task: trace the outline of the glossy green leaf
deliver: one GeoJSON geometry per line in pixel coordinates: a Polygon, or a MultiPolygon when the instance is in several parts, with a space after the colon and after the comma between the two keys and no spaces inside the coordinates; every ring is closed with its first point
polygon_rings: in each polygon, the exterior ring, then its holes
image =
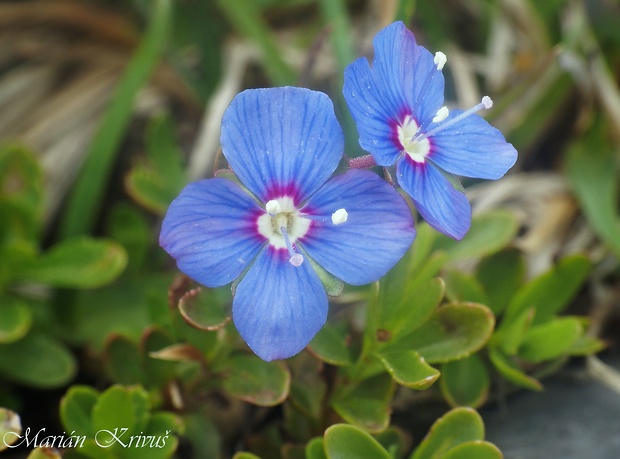
{"type": "Polygon", "coordinates": [[[325,433],[324,442],[327,459],[391,459],[390,455],[374,438],[364,431],[354,426],[343,424],[337,424],[328,428],[325,433]]]}
{"type": "Polygon", "coordinates": [[[506,355],[515,355],[522,343],[523,339],[533,320],[536,312],[534,308],[524,310],[511,321],[503,322],[492,338],[494,344],[497,344],[506,355]]]}
{"type": "Polygon", "coordinates": [[[491,255],[482,259],[477,267],[476,276],[478,280],[484,289],[488,298],[488,303],[484,303],[497,315],[501,314],[506,308],[511,298],[517,290],[523,281],[525,273],[525,261],[520,251],[513,249],[507,249],[491,255]]]}
{"type": "Polygon", "coordinates": [[[168,412],[157,412],[151,414],[143,434],[139,434],[141,435],[154,437],[151,443],[146,443],[149,445],[153,444],[155,447],[138,447],[132,451],[131,459],[163,459],[170,458],[176,450],[178,445],[178,437],[174,434],[180,434],[184,433],[184,425],[181,419],[175,414],[168,412]]]}
{"type": "Polygon", "coordinates": [[[510,358],[494,347],[490,345],[489,350],[489,357],[494,366],[503,377],[509,381],[521,387],[536,391],[541,391],[543,388],[542,384],[536,379],[523,372],[510,358]]]}
{"type": "Polygon", "coordinates": [[[519,225],[516,217],[512,212],[504,210],[498,210],[475,216],[472,220],[471,228],[465,237],[460,241],[456,241],[444,235],[439,235],[435,243],[435,249],[445,251],[451,260],[458,260],[467,258],[485,256],[496,252],[504,247],[515,238],[519,225]]]}
{"type": "Polygon", "coordinates": [[[384,365],[387,371],[398,384],[414,389],[419,390],[427,389],[439,378],[440,374],[438,370],[430,366],[419,353],[414,350],[394,348],[392,349],[384,349],[378,352],[378,356],[384,365]]]}
{"type": "Polygon", "coordinates": [[[218,370],[222,375],[224,388],[233,396],[250,403],[262,406],[273,406],[283,402],[289,394],[291,375],[281,362],[265,362],[254,356],[239,355],[229,358],[218,370]]]}
{"type": "Polygon", "coordinates": [[[347,332],[346,328],[333,325],[328,323],[317,333],[310,343],[309,348],[311,352],[324,362],[338,366],[344,366],[352,364],[353,360],[348,343],[347,332]]]}
{"type": "Polygon", "coordinates": [[[101,394],[93,407],[92,414],[93,427],[97,435],[97,441],[101,444],[114,444],[115,440],[111,434],[103,431],[114,432],[114,429],[126,428],[127,431],[125,435],[129,436],[143,431],[148,420],[148,394],[142,389],[137,386],[127,388],[119,385],[114,385],[101,394]]]}
{"type": "Polygon", "coordinates": [[[412,455],[410,459],[443,459],[448,452],[455,447],[464,443],[474,441],[479,441],[484,439],[484,427],[482,419],[476,411],[470,408],[455,408],[444,415],[435,422],[427,435],[412,455]]]}
{"type": "Polygon", "coordinates": [[[217,330],[225,326],[230,320],[230,303],[221,300],[218,294],[218,290],[198,287],[185,293],[179,301],[178,306],[179,312],[188,325],[202,330],[211,331],[217,330]]]}
{"type": "Polygon", "coordinates": [[[443,274],[443,278],[446,284],[446,295],[451,302],[472,302],[487,305],[489,300],[482,286],[475,277],[462,271],[454,269],[446,269],[443,274]]]}
{"type": "Polygon", "coordinates": [[[412,288],[404,279],[393,278],[391,273],[380,281],[377,309],[377,322],[378,332],[382,331],[387,335],[380,341],[388,341],[407,334],[417,329],[425,323],[436,309],[444,294],[445,285],[442,279],[434,278],[412,288]]]}
{"type": "Polygon", "coordinates": [[[151,119],[147,127],[146,138],[146,151],[154,169],[161,175],[165,176],[166,182],[166,186],[170,191],[174,195],[178,194],[187,182],[186,174],[185,174],[182,163],[183,154],[179,147],[178,141],[174,131],[175,127],[169,115],[167,114],[158,114],[151,119]]]}
{"type": "Polygon", "coordinates": [[[104,361],[106,369],[111,379],[115,382],[128,385],[141,383],[145,380],[142,364],[142,359],[138,352],[138,348],[136,344],[124,336],[114,335],[109,338],[104,349],[104,361]]]}
{"type": "Polygon", "coordinates": [[[76,436],[85,436],[88,438],[94,438],[95,432],[92,421],[92,412],[99,396],[99,392],[89,386],[80,386],[71,386],[60,402],[60,417],[64,428],[66,432],[70,432],[74,431],[76,436]]]}
{"type": "Polygon", "coordinates": [[[598,339],[592,337],[586,336],[579,336],[572,344],[569,350],[570,355],[581,356],[585,356],[595,354],[606,348],[606,343],[598,339]]]}
{"type": "Polygon", "coordinates": [[[319,437],[315,437],[308,442],[305,449],[306,459],[328,459],[325,451],[323,438],[319,437]]]}
{"type": "Polygon", "coordinates": [[[122,139],[129,124],[134,107],[135,96],[144,85],[160,60],[161,53],[165,45],[172,16],[173,1],[169,0],[154,0],[151,6],[151,20],[140,44],[122,75],[113,99],[107,108],[102,121],[93,139],[87,154],[85,163],[69,197],[66,212],[60,224],[60,234],[65,239],[89,233],[93,227],[100,208],[100,204],[105,194],[105,188],[122,139]]]}
{"type": "Polygon", "coordinates": [[[373,436],[390,454],[393,458],[403,458],[405,455],[405,451],[410,450],[410,438],[409,433],[396,426],[391,426],[379,433],[373,434],[373,436]]]}
{"type": "Polygon", "coordinates": [[[496,446],[491,443],[483,441],[470,441],[457,446],[448,451],[441,459],[502,459],[503,457],[502,453],[496,446]]]}
{"type": "Polygon", "coordinates": [[[466,358],[441,365],[441,371],[440,386],[442,393],[450,405],[455,406],[465,406],[476,408],[482,405],[486,400],[488,396],[490,384],[490,376],[482,358],[477,354],[473,354],[466,358]]]}
{"type": "Polygon", "coordinates": [[[247,452],[238,452],[234,454],[233,459],[261,459],[260,457],[254,454],[247,452]]]}
{"type": "Polygon", "coordinates": [[[120,275],[127,263],[127,256],[123,247],[114,242],[110,241],[82,238],[69,240],[56,245],[18,273],[19,278],[26,280],[39,282],[61,287],[84,288],[93,288],[102,286],[111,282],[120,275]]]}
{"type": "Polygon", "coordinates": [[[529,282],[519,289],[508,306],[503,321],[509,323],[526,309],[533,307],[537,310],[532,324],[539,324],[549,320],[564,309],[579,290],[590,273],[591,264],[588,259],[580,255],[572,255],[564,258],[552,269],[529,282]]]}
{"type": "Polygon", "coordinates": [[[0,440],[0,452],[6,449],[11,445],[18,441],[22,431],[21,419],[18,414],[5,408],[0,408],[0,440]]]}
{"type": "Polygon", "coordinates": [[[494,322],[494,317],[491,311],[484,306],[472,303],[447,304],[437,309],[430,319],[419,329],[399,340],[393,345],[402,348],[414,349],[430,363],[443,363],[468,356],[480,349],[488,340],[493,332],[494,322]]]}
{"type": "Polygon", "coordinates": [[[567,154],[567,175],[584,212],[595,231],[616,254],[620,257],[620,229],[618,205],[619,176],[618,172],[617,153],[605,140],[606,136],[601,129],[594,129],[583,141],[573,143],[567,154]]]}
{"type": "Polygon", "coordinates": [[[569,353],[573,344],[583,333],[583,327],[579,319],[572,317],[562,317],[533,327],[527,332],[519,349],[519,356],[526,360],[536,363],[556,358],[569,353]]]}
{"type": "Polygon", "coordinates": [[[30,329],[32,322],[32,313],[30,307],[22,300],[16,297],[0,296],[0,316],[3,318],[0,321],[0,344],[10,343],[18,340],[24,337],[30,329]]]}
{"type": "Polygon", "coordinates": [[[69,382],[76,372],[76,363],[72,353],[62,344],[54,339],[44,335],[31,332],[22,339],[9,344],[0,345],[0,372],[12,380],[32,387],[43,388],[50,388],[59,387],[69,382]]]}
{"type": "Polygon", "coordinates": [[[390,401],[394,388],[391,376],[386,373],[383,373],[364,380],[343,393],[339,394],[332,399],[332,406],[336,411],[344,420],[365,430],[371,432],[381,432],[389,425],[390,415],[390,401]]]}

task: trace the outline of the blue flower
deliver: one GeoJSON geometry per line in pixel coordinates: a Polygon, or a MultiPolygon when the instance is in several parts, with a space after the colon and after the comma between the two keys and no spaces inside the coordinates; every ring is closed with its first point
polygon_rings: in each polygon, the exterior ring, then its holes
{"type": "Polygon", "coordinates": [[[487,179],[499,179],[515,164],[517,153],[500,132],[475,113],[493,104],[487,96],[475,107],[467,111],[457,110],[449,111],[444,105],[444,79],[441,71],[447,60],[443,53],[431,54],[427,49],[416,44],[415,36],[399,21],[381,30],[373,41],[375,53],[371,69],[366,58],[359,58],[345,69],[344,95],[358,128],[360,146],[372,154],[377,165],[390,166],[395,164],[398,183],[412,198],[420,214],[434,228],[456,239],[461,239],[467,232],[471,223],[471,207],[455,175],[487,179]]]}
{"type": "Polygon", "coordinates": [[[323,326],[327,318],[328,296],[313,265],[318,265],[339,279],[354,285],[369,283],[384,275],[402,256],[413,241],[415,234],[411,213],[405,201],[388,183],[369,171],[355,170],[330,178],[340,162],[343,152],[343,134],[334,114],[332,103],[325,94],[301,88],[280,88],[247,90],[237,95],[223,116],[221,130],[222,151],[242,186],[226,178],[213,178],[189,184],[171,204],[162,224],[160,244],[175,259],[180,270],[198,282],[209,287],[218,287],[236,280],[232,310],[233,320],[240,334],[253,351],[264,360],[284,359],[299,353],[323,326]]]}

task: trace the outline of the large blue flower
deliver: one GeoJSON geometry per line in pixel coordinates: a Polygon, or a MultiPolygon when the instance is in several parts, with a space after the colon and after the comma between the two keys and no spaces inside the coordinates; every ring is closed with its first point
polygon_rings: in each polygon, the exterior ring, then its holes
{"type": "Polygon", "coordinates": [[[242,276],[235,289],[232,312],[234,322],[240,334],[254,352],[265,361],[287,358],[301,351],[324,324],[327,316],[328,297],[313,264],[317,264],[337,278],[354,285],[369,283],[384,275],[402,256],[413,241],[415,234],[411,213],[404,199],[387,183],[371,172],[355,170],[331,178],[343,155],[343,136],[328,96],[306,89],[288,87],[283,88],[248,90],[237,95],[223,116],[221,134],[222,151],[243,187],[226,178],[213,178],[189,184],[171,204],[162,225],[160,245],[176,259],[179,269],[198,282],[210,287],[222,286],[242,276]]]}
{"type": "Polygon", "coordinates": [[[486,96],[479,105],[465,112],[458,110],[449,111],[443,106],[444,80],[441,71],[446,61],[444,53],[432,54],[422,46],[417,45],[414,35],[399,21],[388,26],[378,33],[373,42],[375,51],[372,69],[366,58],[360,58],[346,68],[343,93],[358,127],[360,146],[372,154],[377,164],[383,166],[396,165],[396,173],[399,184],[412,197],[420,214],[434,228],[456,239],[461,239],[467,232],[471,223],[471,207],[458,181],[452,174],[485,179],[499,179],[515,164],[517,152],[498,130],[491,126],[475,112],[491,106],[492,101],[486,96]]]}

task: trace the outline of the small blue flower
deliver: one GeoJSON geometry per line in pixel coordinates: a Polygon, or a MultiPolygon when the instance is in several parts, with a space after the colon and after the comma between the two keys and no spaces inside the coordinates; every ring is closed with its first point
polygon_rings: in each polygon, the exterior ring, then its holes
{"type": "Polygon", "coordinates": [[[398,183],[410,195],[423,218],[434,228],[456,239],[461,239],[467,232],[471,223],[471,207],[455,175],[487,179],[499,179],[515,164],[517,153],[500,132],[474,112],[492,106],[491,98],[486,97],[475,107],[467,111],[457,110],[449,111],[444,105],[444,79],[441,71],[446,62],[446,56],[442,53],[432,54],[422,46],[417,45],[414,35],[399,21],[381,30],[373,41],[375,52],[372,69],[365,58],[358,59],[345,69],[344,95],[358,128],[360,146],[372,154],[378,166],[391,166],[395,164],[398,183]]]}
{"type": "Polygon", "coordinates": [[[355,170],[330,178],[340,162],[343,152],[343,134],[334,114],[332,103],[325,94],[301,88],[280,88],[247,90],[237,95],[222,117],[221,140],[223,152],[243,187],[226,178],[213,178],[189,184],[171,204],[162,224],[160,244],[175,259],[180,270],[198,282],[210,287],[218,287],[241,278],[236,285],[232,310],[233,320],[240,334],[253,351],[264,360],[284,359],[299,353],[323,326],[327,317],[328,297],[311,260],[342,281],[355,285],[369,283],[384,275],[402,256],[413,241],[415,234],[411,213],[405,201],[388,183],[369,171],[355,170]]]}

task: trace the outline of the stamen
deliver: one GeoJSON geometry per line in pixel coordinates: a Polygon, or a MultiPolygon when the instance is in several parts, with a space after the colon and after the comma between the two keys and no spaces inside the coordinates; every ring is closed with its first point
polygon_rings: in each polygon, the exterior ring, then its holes
{"type": "Polygon", "coordinates": [[[434,59],[434,63],[436,64],[438,70],[442,70],[445,65],[447,61],[447,57],[444,53],[439,51],[435,53],[434,59]]]}
{"type": "Polygon", "coordinates": [[[338,225],[343,223],[347,221],[348,217],[348,215],[347,211],[343,208],[341,208],[334,212],[331,217],[333,225],[338,225]]]}
{"type": "Polygon", "coordinates": [[[281,226],[280,229],[288,251],[290,257],[289,261],[293,266],[298,267],[303,263],[304,259],[302,255],[296,252],[295,248],[291,243],[285,226],[281,226]]]}
{"type": "Polygon", "coordinates": [[[448,107],[444,106],[437,111],[436,116],[431,120],[435,123],[438,123],[444,120],[448,117],[449,113],[448,107]]]}
{"type": "Polygon", "coordinates": [[[418,95],[414,104],[414,107],[418,107],[424,98],[427,90],[429,86],[437,71],[437,70],[441,71],[445,65],[447,61],[446,55],[442,52],[436,52],[434,57],[434,61],[435,65],[431,70],[427,76],[418,95]]]}
{"type": "Polygon", "coordinates": [[[419,141],[426,138],[430,137],[440,131],[483,109],[487,109],[492,107],[493,103],[492,99],[488,96],[484,96],[480,103],[466,111],[448,121],[444,123],[440,124],[434,128],[428,131],[417,135],[413,137],[412,141],[419,141]]]}
{"type": "Polygon", "coordinates": [[[280,203],[276,200],[271,200],[266,203],[266,210],[272,217],[281,212],[281,207],[280,203]]]}

